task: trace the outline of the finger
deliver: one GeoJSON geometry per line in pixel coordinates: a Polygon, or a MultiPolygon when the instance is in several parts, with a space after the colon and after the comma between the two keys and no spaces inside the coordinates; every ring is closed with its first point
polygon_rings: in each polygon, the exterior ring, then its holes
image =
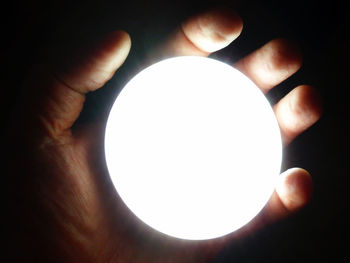
{"type": "Polygon", "coordinates": [[[286,145],[291,142],[294,138],[300,134],[315,123],[320,117],[322,113],[322,104],[320,96],[316,90],[313,86],[303,85],[294,89],[278,102],[274,107],[274,111],[280,127],[283,142],[286,145]]]}
{"type": "Polygon", "coordinates": [[[299,168],[292,168],[282,173],[277,183],[275,192],[270,200],[269,204],[267,207],[267,212],[273,220],[276,219],[284,218],[296,212],[305,206],[311,201],[313,189],[313,182],[310,174],[306,170],[299,168]]]}
{"type": "Polygon", "coordinates": [[[235,67],[249,77],[265,93],[273,87],[286,79],[297,71],[301,67],[302,59],[300,51],[297,46],[284,39],[276,39],[269,42],[257,50],[240,60],[235,65],[235,67]]]}
{"type": "Polygon", "coordinates": [[[313,184],[311,176],[306,170],[299,168],[293,168],[286,171],[280,175],[276,184],[275,190],[270,199],[262,211],[247,225],[235,233],[231,238],[239,238],[280,220],[284,219],[294,214],[305,206],[311,201],[313,189],[313,184]]]}
{"type": "Polygon", "coordinates": [[[27,95],[22,107],[26,109],[26,115],[24,119],[32,121],[38,122],[48,135],[56,137],[70,128],[78,117],[82,109],[85,96],[83,94],[97,89],[103,86],[105,82],[109,80],[117,69],[119,68],[126,58],[130,48],[130,38],[125,32],[117,31],[112,33],[85,51],[74,59],[55,67],[41,66],[33,73],[28,83],[27,95]]]}
{"type": "Polygon", "coordinates": [[[241,19],[236,12],[227,8],[216,8],[198,14],[191,17],[182,23],[181,27],[168,38],[162,45],[157,48],[155,56],[159,59],[176,56],[190,55],[207,56],[212,52],[222,49],[228,45],[239,36],[242,30],[243,24],[241,19]]]}

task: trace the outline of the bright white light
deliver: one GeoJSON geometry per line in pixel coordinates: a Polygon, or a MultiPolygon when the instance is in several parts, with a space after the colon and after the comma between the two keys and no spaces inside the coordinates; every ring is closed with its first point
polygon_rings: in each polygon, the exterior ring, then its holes
{"type": "Polygon", "coordinates": [[[147,68],[133,78],[120,93],[111,111],[106,128],[105,145],[106,161],[111,178],[119,195],[132,212],[148,225],[161,232],[178,238],[195,240],[215,238],[233,232],[247,223],[262,209],[273,192],[275,180],[280,170],[282,151],[280,133],[278,125],[270,105],[259,89],[245,76],[227,64],[212,59],[197,57],[178,57],[159,62],[147,68]]]}

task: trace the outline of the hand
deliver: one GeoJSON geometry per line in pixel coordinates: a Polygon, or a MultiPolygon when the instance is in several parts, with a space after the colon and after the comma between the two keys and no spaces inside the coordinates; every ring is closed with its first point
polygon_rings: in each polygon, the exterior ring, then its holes
{"type": "MultiPolygon", "coordinates": [[[[151,230],[131,215],[117,195],[109,179],[103,156],[103,135],[104,123],[73,126],[83,107],[85,94],[100,88],[111,78],[127,57],[130,47],[130,38],[125,32],[117,31],[112,33],[72,61],[63,65],[43,65],[35,69],[25,86],[25,93],[18,105],[14,122],[7,137],[7,175],[9,179],[10,209],[10,229],[14,231],[9,239],[11,262],[18,262],[22,260],[40,262],[206,262],[222,248],[225,243],[248,234],[259,228],[288,216],[303,207],[311,199],[312,181],[307,171],[295,167],[283,173],[269,202],[260,214],[246,226],[230,235],[210,241],[187,241],[170,238],[151,230]]],[[[206,56],[229,45],[242,31],[242,21],[236,13],[221,9],[215,9],[191,17],[165,42],[160,45],[154,53],[158,59],[180,55],[193,55],[206,56]]],[[[233,65],[248,76],[265,92],[295,73],[301,67],[301,57],[298,49],[285,40],[276,38],[233,65]]],[[[302,85],[294,89],[274,106],[285,146],[320,118],[321,108],[317,93],[311,86],[302,85]]]]}

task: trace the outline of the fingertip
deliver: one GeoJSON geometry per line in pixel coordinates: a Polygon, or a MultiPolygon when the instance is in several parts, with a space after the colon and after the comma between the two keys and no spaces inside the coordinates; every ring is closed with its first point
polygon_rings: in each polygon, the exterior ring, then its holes
{"type": "Polygon", "coordinates": [[[182,23],[182,29],[187,38],[199,49],[205,52],[214,52],[227,46],[235,39],[239,36],[243,28],[243,23],[241,18],[234,10],[224,7],[221,7],[200,13],[191,17],[182,23]]]}
{"type": "Polygon", "coordinates": [[[302,53],[299,46],[294,42],[288,39],[282,38],[278,38],[269,42],[267,46],[272,53],[273,58],[274,57],[272,65],[272,70],[282,71],[280,70],[295,72],[301,67],[303,58],[302,53]]]}
{"type": "Polygon", "coordinates": [[[84,93],[95,90],[103,86],[114,74],[117,69],[120,68],[126,59],[130,51],[131,45],[131,40],[129,34],[121,30],[117,30],[109,33],[85,50],[76,61],[80,64],[68,66],[70,74],[61,77],[72,87],[76,87],[84,93]]]}
{"type": "Polygon", "coordinates": [[[131,40],[130,35],[126,32],[121,30],[117,30],[109,33],[101,42],[103,46],[104,47],[98,47],[101,48],[96,51],[100,52],[101,49],[105,55],[110,56],[109,52],[110,53],[119,54],[120,57],[126,57],[127,56],[130,50],[131,46],[131,40]]]}
{"type": "Polygon", "coordinates": [[[313,182],[311,176],[306,170],[299,168],[292,168],[282,173],[278,178],[276,183],[275,190],[264,208],[249,224],[240,231],[238,236],[241,236],[275,222],[286,218],[294,214],[305,206],[311,201],[313,189],[313,182]]]}
{"type": "Polygon", "coordinates": [[[322,101],[321,97],[318,92],[314,87],[307,85],[302,85],[297,87],[290,92],[275,105],[274,109],[281,131],[284,143],[286,144],[290,143],[293,139],[304,131],[311,126],[320,119],[323,110],[322,101]]]}
{"type": "Polygon", "coordinates": [[[323,106],[322,99],[320,95],[316,89],[312,86],[308,85],[301,85],[294,89],[292,92],[293,95],[290,101],[290,105],[291,109],[296,115],[312,124],[318,120],[322,116],[323,106]]]}
{"type": "Polygon", "coordinates": [[[242,19],[236,11],[230,8],[221,6],[223,7],[218,7],[207,12],[207,16],[203,15],[202,19],[204,20],[203,23],[205,26],[205,22],[209,22],[222,37],[232,41],[239,36],[243,29],[243,23],[242,19]]]}
{"type": "Polygon", "coordinates": [[[290,212],[294,212],[302,208],[308,204],[312,200],[313,187],[313,183],[311,175],[305,170],[300,168],[293,168],[288,170],[282,174],[276,187],[276,191],[282,203],[286,209],[290,212]]]}
{"type": "Polygon", "coordinates": [[[115,39],[127,39],[125,40],[129,39],[130,41],[130,37],[129,35],[126,31],[122,30],[116,30],[109,32],[105,37],[107,40],[108,38],[112,40],[115,39]]]}
{"type": "Polygon", "coordinates": [[[131,38],[129,34],[125,31],[121,30],[117,30],[113,32],[114,35],[122,41],[124,45],[130,48],[131,46],[131,38]]]}

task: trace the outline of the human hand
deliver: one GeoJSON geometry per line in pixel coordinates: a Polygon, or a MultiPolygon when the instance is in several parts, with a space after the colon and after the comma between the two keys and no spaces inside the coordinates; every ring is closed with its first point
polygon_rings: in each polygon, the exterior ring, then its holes
{"type": "MultiPolygon", "coordinates": [[[[311,177],[304,169],[294,168],[283,173],[269,202],[260,214],[246,226],[232,234],[219,239],[204,241],[187,241],[170,238],[151,230],[132,216],[116,194],[108,176],[103,155],[103,136],[104,124],[89,124],[73,126],[83,107],[85,94],[101,87],[108,81],[125,60],[130,48],[130,39],[126,33],[119,31],[112,33],[68,64],[39,66],[33,73],[25,86],[26,92],[17,108],[15,122],[10,129],[8,143],[8,176],[11,176],[10,193],[12,198],[11,229],[15,229],[12,246],[13,257],[27,261],[46,262],[205,262],[222,248],[225,243],[245,235],[259,228],[288,216],[301,208],[310,200],[312,189],[311,177]]],[[[220,9],[205,12],[190,18],[165,42],[158,47],[154,54],[159,59],[172,56],[185,55],[195,55],[206,56],[230,44],[242,31],[242,22],[237,14],[220,9]]],[[[301,58],[298,50],[285,40],[278,39],[270,42],[246,57],[237,62],[234,66],[247,75],[265,92],[295,73],[301,65],[301,58]]],[[[313,124],[320,117],[321,109],[317,94],[311,86],[298,86],[273,107],[281,129],[284,145],[288,144],[298,135],[313,124]]]]}

